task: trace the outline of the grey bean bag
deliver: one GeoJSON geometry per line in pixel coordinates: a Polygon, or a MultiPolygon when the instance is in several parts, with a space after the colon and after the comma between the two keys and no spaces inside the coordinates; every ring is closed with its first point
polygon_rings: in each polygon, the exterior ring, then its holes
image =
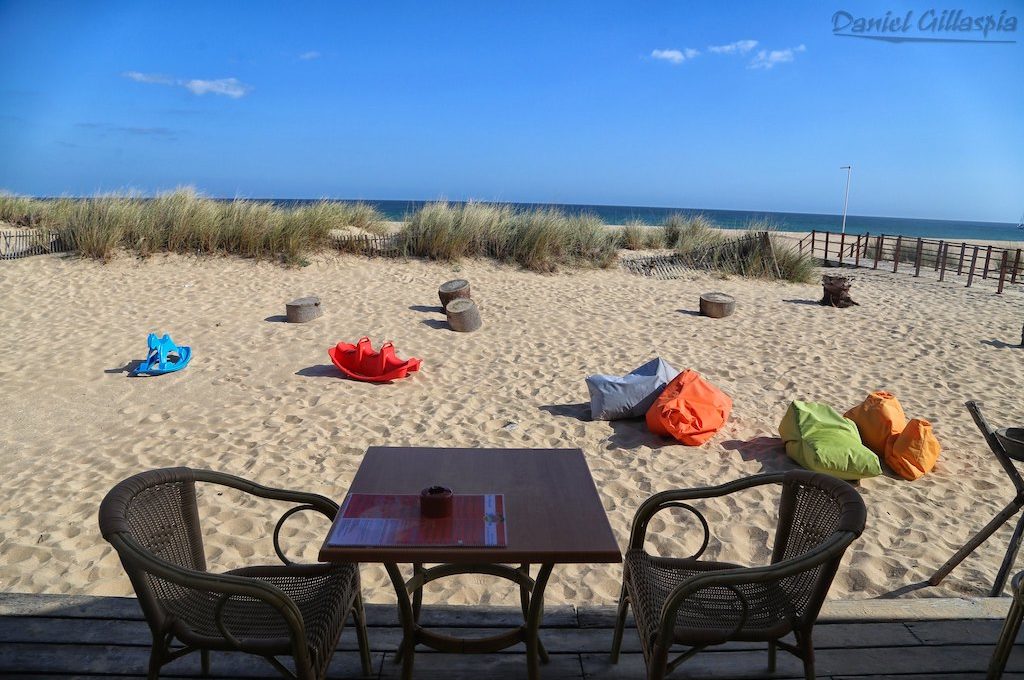
{"type": "Polygon", "coordinates": [[[586,381],[590,396],[592,420],[610,420],[643,417],[667,384],[680,373],[661,358],[655,358],[624,376],[595,375],[586,377],[586,381]]]}

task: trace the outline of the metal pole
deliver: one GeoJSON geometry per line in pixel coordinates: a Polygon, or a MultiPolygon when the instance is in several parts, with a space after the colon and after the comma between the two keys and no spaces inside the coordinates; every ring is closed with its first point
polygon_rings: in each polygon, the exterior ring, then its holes
{"type": "Polygon", "coordinates": [[[843,166],[839,169],[846,169],[848,173],[844,201],[841,232],[845,235],[845,228],[847,211],[851,176],[852,172],[852,164],[847,166],[843,166]]]}

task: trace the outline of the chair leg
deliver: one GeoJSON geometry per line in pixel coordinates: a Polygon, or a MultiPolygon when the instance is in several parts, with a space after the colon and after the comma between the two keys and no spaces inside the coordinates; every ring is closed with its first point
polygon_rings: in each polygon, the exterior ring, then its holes
{"type": "Polygon", "coordinates": [[[1016,592],[1001,630],[999,638],[988,668],[987,680],[997,680],[1001,678],[1009,657],[1013,649],[1024,615],[1024,603],[1021,599],[1022,593],[1016,592]]]}
{"type": "Polygon", "coordinates": [[[815,680],[815,671],[814,652],[811,631],[807,631],[795,632],[796,641],[804,667],[805,680],[815,680]]]}
{"type": "Polygon", "coordinates": [[[368,637],[365,610],[361,594],[357,592],[353,609],[353,615],[356,631],[363,675],[367,677],[372,675],[372,667],[368,637]]]}
{"type": "Polygon", "coordinates": [[[200,650],[201,666],[201,672],[204,677],[209,676],[210,672],[210,650],[202,649],[204,650],[200,650]]]}
{"type": "Polygon", "coordinates": [[[164,636],[159,636],[154,633],[153,640],[148,669],[147,680],[159,680],[159,672],[164,662],[165,650],[168,645],[168,643],[164,636]]]}
{"type": "Polygon", "coordinates": [[[768,643],[768,672],[773,674],[776,670],[776,664],[777,648],[776,641],[773,640],[768,643]]]}
{"type": "Polygon", "coordinates": [[[667,666],[668,664],[668,648],[664,648],[660,645],[655,643],[650,656],[648,668],[648,680],[664,680],[668,672],[667,666]]]}
{"type": "Polygon", "coordinates": [[[628,596],[625,585],[623,584],[620,594],[611,652],[611,664],[617,664],[619,660],[621,646],[628,609],[629,605],[628,596]]]}

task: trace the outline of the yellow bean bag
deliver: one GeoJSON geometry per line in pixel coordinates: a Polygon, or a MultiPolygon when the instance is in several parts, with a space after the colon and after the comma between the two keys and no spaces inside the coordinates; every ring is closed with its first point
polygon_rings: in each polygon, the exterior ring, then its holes
{"type": "Polygon", "coordinates": [[[856,424],[863,444],[879,456],[885,453],[887,443],[890,437],[900,434],[907,425],[907,420],[903,410],[895,396],[885,391],[877,391],[870,394],[862,403],[846,412],[844,416],[856,424]]]}

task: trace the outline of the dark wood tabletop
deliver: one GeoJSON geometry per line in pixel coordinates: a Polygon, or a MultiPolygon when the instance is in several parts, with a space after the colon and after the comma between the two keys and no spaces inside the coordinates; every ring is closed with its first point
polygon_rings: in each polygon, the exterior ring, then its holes
{"type": "Polygon", "coordinates": [[[440,485],[451,488],[458,494],[505,494],[507,547],[427,547],[391,546],[356,547],[331,545],[327,538],[318,557],[325,562],[457,563],[613,563],[621,561],[621,554],[582,451],[578,449],[480,449],[372,447],[367,451],[348,493],[387,494],[417,494],[426,487],[440,485]]]}

